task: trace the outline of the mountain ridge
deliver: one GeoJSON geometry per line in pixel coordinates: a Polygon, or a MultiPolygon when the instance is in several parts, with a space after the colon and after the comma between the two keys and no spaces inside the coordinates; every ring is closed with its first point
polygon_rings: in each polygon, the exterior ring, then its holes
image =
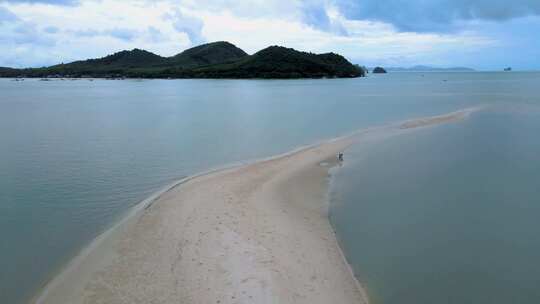
{"type": "Polygon", "coordinates": [[[186,50],[169,58],[175,64],[181,65],[185,67],[191,67],[204,65],[208,65],[238,60],[249,55],[244,51],[231,43],[224,41],[217,41],[219,42],[214,42],[197,46],[186,50]]]}
{"type": "Polygon", "coordinates": [[[0,77],[76,77],[152,78],[288,78],[357,77],[364,76],[364,71],[357,66],[352,64],[342,56],[334,53],[314,54],[280,46],[271,46],[250,55],[231,43],[224,41],[218,41],[197,46],[170,57],[163,57],[142,49],[123,50],[101,58],[82,60],[40,68],[19,69],[5,68],[0,68],[0,77]]]}
{"type": "Polygon", "coordinates": [[[436,67],[425,65],[417,65],[408,68],[402,67],[389,67],[385,69],[388,71],[398,72],[401,71],[416,71],[420,72],[439,71],[443,71],[470,72],[475,71],[474,69],[466,67],[436,67]]]}

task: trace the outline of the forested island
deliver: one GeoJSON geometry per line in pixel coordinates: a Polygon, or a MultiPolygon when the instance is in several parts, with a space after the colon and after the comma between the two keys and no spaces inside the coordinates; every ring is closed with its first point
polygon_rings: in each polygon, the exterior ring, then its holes
{"type": "Polygon", "coordinates": [[[372,72],[372,73],[377,74],[384,74],[388,72],[384,69],[385,68],[380,67],[375,67],[372,72]]]}
{"type": "Polygon", "coordinates": [[[298,51],[294,49],[278,46],[270,46],[250,56],[241,49],[228,42],[221,41],[205,44],[191,48],[171,57],[163,57],[141,49],[135,49],[128,51],[122,51],[102,58],[85,60],[39,68],[14,69],[0,67],[0,77],[75,78],[337,78],[360,77],[365,76],[365,71],[361,67],[352,64],[342,56],[334,53],[316,54],[298,51]]]}

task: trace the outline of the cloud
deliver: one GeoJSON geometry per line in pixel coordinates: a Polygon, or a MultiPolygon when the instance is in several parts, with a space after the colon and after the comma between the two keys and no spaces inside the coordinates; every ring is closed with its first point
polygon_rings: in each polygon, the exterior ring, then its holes
{"type": "Polygon", "coordinates": [[[120,40],[127,41],[132,41],[140,35],[139,31],[131,29],[125,28],[111,28],[113,29],[98,30],[92,29],[88,29],[73,31],[72,32],[75,36],[82,37],[90,37],[107,36],[115,38],[120,40]]]}
{"type": "MultiPolygon", "coordinates": [[[[290,19],[291,17],[298,16],[298,8],[308,1],[294,0],[251,0],[247,1],[231,0],[176,0],[190,10],[196,10],[201,9],[208,12],[219,13],[229,12],[237,16],[248,18],[268,18],[279,17],[282,19],[290,19]]],[[[324,0],[309,0],[318,3],[323,3],[324,0]]]]}
{"type": "Polygon", "coordinates": [[[330,32],[339,35],[346,35],[346,29],[338,22],[333,17],[331,13],[333,6],[329,0],[311,0],[307,1],[301,0],[252,0],[248,1],[228,0],[186,0],[181,2],[188,8],[195,11],[203,7],[205,11],[216,14],[229,13],[240,18],[255,19],[273,19],[286,20],[292,22],[300,22],[308,26],[318,30],[330,32]]]}
{"type": "Polygon", "coordinates": [[[49,37],[43,35],[39,30],[36,25],[28,23],[23,23],[19,25],[14,29],[15,34],[13,41],[18,44],[26,44],[46,46],[52,46],[55,44],[55,40],[54,40],[49,37]]]}
{"type": "Polygon", "coordinates": [[[55,45],[56,41],[47,35],[44,35],[34,23],[28,22],[19,21],[12,24],[8,27],[4,27],[0,33],[0,42],[2,42],[4,48],[8,45],[26,45],[38,47],[49,47],[55,45]]]}
{"type": "Polygon", "coordinates": [[[199,18],[184,14],[181,10],[177,9],[171,13],[165,14],[164,17],[165,20],[170,20],[174,29],[179,32],[184,33],[187,35],[191,43],[195,45],[207,42],[202,33],[204,22],[199,18]]]}
{"type": "MultiPolygon", "coordinates": [[[[19,19],[0,25],[0,66],[33,67],[105,56],[122,50],[141,48],[165,56],[171,56],[192,45],[186,33],[177,31],[170,20],[164,20],[163,15],[178,9],[178,5],[169,1],[153,1],[139,0],[135,1],[115,0],[81,0],[78,6],[56,5],[37,5],[25,3],[5,3],[0,1],[0,9],[8,10],[19,19]],[[23,31],[24,27],[15,29],[23,23],[35,24],[31,30],[23,31]]],[[[186,15],[194,15],[188,9],[186,15]]]]}
{"type": "Polygon", "coordinates": [[[112,29],[103,31],[102,33],[106,35],[110,35],[112,37],[122,40],[127,41],[131,41],[135,39],[138,35],[138,31],[130,29],[124,28],[114,28],[112,29]]]}
{"type": "Polygon", "coordinates": [[[54,34],[58,33],[60,31],[58,27],[54,26],[46,26],[43,30],[45,33],[54,34]]]}
{"type": "Polygon", "coordinates": [[[0,24],[4,24],[0,30],[0,40],[5,48],[8,44],[17,45],[51,46],[55,44],[55,40],[45,34],[50,32],[53,29],[47,29],[50,31],[44,34],[37,26],[34,22],[27,21],[23,20],[6,8],[0,6],[0,24]]]}
{"type": "Polygon", "coordinates": [[[3,2],[18,4],[40,4],[61,5],[75,5],[79,4],[79,0],[2,0],[4,1],[0,1],[0,3],[3,2]]]}
{"type": "Polygon", "coordinates": [[[157,28],[153,26],[149,26],[147,29],[147,35],[149,40],[155,43],[163,42],[168,40],[168,37],[161,31],[157,28]]]}
{"type": "Polygon", "coordinates": [[[18,21],[19,19],[17,16],[7,9],[6,8],[0,7],[0,24],[4,23],[5,22],[11,22],[18,21]]]}
{"type": "Polygon", "coordinates": [[[251,54],[269,45],[278,44],[313,52],[338,52],[357,63],[369,65],[409,65],[422,64],[488,66],[504,61],[508,65],[517,66],[510,58],[538,67],[537,52],[540,47],[536,38],[540,24],[539,8],[540,0],[529,1],[516,0],[510,4],[499,0],[337,0],[84,0],[77,1],[28,0],[0,0],[0,65],[23,66],[36,66],[104,56],[125,49],[142,48],[164,56],[171,56],[186,48],[208,41],[228,40],[251,54]]]}
{"type": "Polygon", "coordinates": [[[304,2],[301,7],[301,22],[316,29],[335,33],[335,34],[344,36],[348,35],[347,31],[340,21],[332,17],[329,13],[330,8],[329,8],[322,3],[316,1],[314,2],[304,2]]]}
{"type": "Polygon", "coordinates": [[[482,20],[499,22],[521,17],[536,15],[540,15],[540,0],[534,0],[431,0],[427,1],[423,0],[336,0],[335,4],[347,18],[358,20],[376,20],[392,24],[398,29],[402,31],[431,32],[447,32],[463,28],[459,27],[464,21],[482,20]]]}

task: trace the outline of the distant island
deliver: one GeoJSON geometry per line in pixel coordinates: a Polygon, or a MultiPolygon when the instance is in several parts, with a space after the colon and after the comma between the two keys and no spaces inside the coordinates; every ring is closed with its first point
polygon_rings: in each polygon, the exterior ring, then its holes
{"type": "Polygon", "coordinates": [[[407,68],[401,67],[390,67],[386,69],[387,71],[396,72],[474,72],[475,70],[471,68],[465,67],[449,67],[445,68],[428,66],[424,65],[418,65],[411,67],[407,68]]]}
{"type": "Polygon", "coordinates": [[[383,74],[388,72],[384,69],[385,68],[380,67],[375,67],[372,71],[372,73],[377,74],[383,74]]]}
{"type": "Polygon", "coordinates": [[[186,50],[172,57],[163,57],[141,49],[134,49],[130,51],[123,51],[98,59],[91,59],[64,64],[60,64],[47,67],[18,69],[4,67],[0,67],[0,77],[75,78],[277,78],[281,79],[290,78],[348,78],[365,76],[365,70],[357,65],[352,64],[342,56],[334,53],[316,54],[298,51],[294,49],[278,46],[270,46],[250,56],[241,49],[228,42],[221,41],[201,45],[186,50]]]}

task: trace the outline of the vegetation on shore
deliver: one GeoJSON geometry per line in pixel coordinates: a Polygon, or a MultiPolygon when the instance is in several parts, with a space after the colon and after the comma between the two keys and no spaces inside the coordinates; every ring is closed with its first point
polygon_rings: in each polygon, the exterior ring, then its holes
{"type": "Polygon", "coordinates": [[[311,78],[358,77],[365,76],[365,70],[352,64],[342,56],[334,53],[316,54],[298,51],[291,48],[272,46],[264,49],[250,56],[239,48],[228,42],[215,42],[188,49],[177,55],[170,57],[163,57],[144,50],[136,49],[129,51],[123,51],[98,59],[91,59],[47,67],[23,69],[0,68],[0,77],[71,77],[75,78],[86,77],[124,78],[311,78]]]}

